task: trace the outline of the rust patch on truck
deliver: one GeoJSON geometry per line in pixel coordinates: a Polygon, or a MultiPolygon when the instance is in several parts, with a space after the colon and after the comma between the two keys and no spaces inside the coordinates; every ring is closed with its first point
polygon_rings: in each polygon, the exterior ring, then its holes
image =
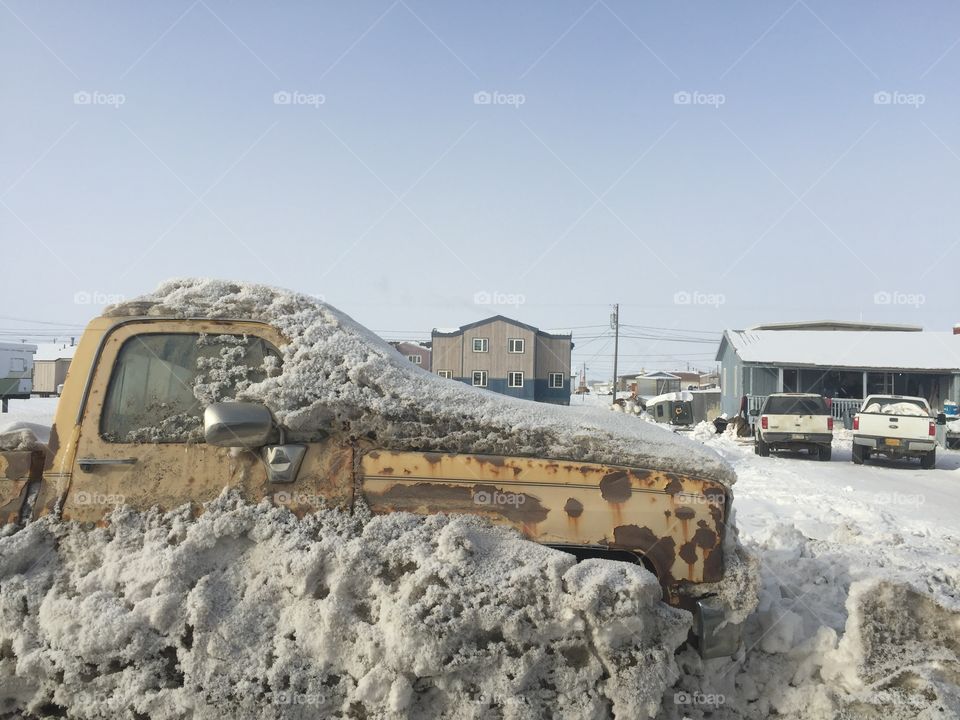
{"type": "Polygon", "coordinates": [[[574,498],[568,498],[564,506],[564,510],[569,517],[574,518],[578,518],[582,515],[584,507],[582,503],[574,498]]]}
{"type": "Polygon", "coordinates": [[[662,586],[666,587],[674,583],[671,569],[676,557],[676,544],[673,538],[669,536],[658,537],[648,526],[640,527],[636,525],[623,525],[614,528],[614,542],[616,546],[641,552],[645,556],[653,563],[662,586]]]}
{"type": "Polygon", "coordinates": [[[676,509],[674,514],[677,518],[681,520],[689,520],[695,517],[696,513],[691,507],[683,506],[676,509]]]}
{"type": "Polygon", "coordinates": [[[535,525],[545,520],[549,512],[535,496],[525,493],[505,492],[490,484],[475,484],[471,486],[434,482],[398,483],[381,492],[365,491],[365,495],[373,511],[379,513],[393,511],[402,511],[431,514],[440,513],[494,514],[521,525],[528,526],[535,525]]]}
{"type": "Polygon", "coordinates": [[[603,499],[612,503],[623,503],[630,499],[632,492],[630,480],[626,471],[621,470],[608,473],[600,480],[599,486],[603,499]]]}

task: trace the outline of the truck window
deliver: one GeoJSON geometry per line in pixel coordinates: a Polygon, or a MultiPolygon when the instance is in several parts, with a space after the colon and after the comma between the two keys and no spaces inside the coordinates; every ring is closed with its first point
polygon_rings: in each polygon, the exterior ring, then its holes
{"type": "Polygon", "coordinates": [[[770,396],[763,410],[763,414],[774,415],[828,415],[829,411],[823,397],[780,397],[770,396]]]}
{"type": "Polygon", "coordinates": [[[173,333],[138,335],[127,340],[121,348],[113,368],[100,422],[100,434],[107,442],[203,442],[202,418],[204,409],[210,403],[234,399],[239,392],[280,372],[280,356],[275,347],[256,336],[173,333]]]}

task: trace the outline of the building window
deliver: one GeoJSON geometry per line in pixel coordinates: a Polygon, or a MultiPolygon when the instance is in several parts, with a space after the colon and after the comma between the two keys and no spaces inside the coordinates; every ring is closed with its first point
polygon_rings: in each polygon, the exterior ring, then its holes
{"type": "Polygon", "coordinates": [[[487,371],[474,371],[472,375],[472,382],[473,386],[480,387],[487,387],[487,371]]]}
{"type": "Polygon", "coordinates": [[[422,359],[420,355],[408,355],[407,357],[409,361],[415,364],[422,364],[422,359]]]}
{"type": "Polygon", "coordinates": [[[554,389],[562,389],[564,386],[564,377],[563,373],[549,373],[549,388],[554,389]]]}
{"type": "Polygon", "coordinates": [[[437,373],[440,377],[448,379],[452,378],[452,371],[450,370],[438,370],[437,373]]]}
{"type": "Polygon", "coordinates": [[[513,371],[508,373],[508,387],[513,388],[523,388],[523,372],[513,371]]]}
{"type": "Polygon", "coordinates": [[[663,405],[661,404],[662,405],[657,405],[657,413],[656,413],[658,417],[662,417],[664,413],[663,405]]]}
{"type": "Polygon", "coordinates": [[[15,357],[11,359],[10,371],[14,372],[25,372],[26,366],[24,358],[15,357]]]}
{"type": "Polygon", "coordinates": [[[508,341],[508,353],[519,354],[524,353],[524,339],[516,338],[509,338],[508,341]]]}
{"type": "Polygon", "coordinates": [[[473,338],[473,352],[479,353],[484,352],[482,353],[488,352],[489,341],[488,338],[473,338]]]}

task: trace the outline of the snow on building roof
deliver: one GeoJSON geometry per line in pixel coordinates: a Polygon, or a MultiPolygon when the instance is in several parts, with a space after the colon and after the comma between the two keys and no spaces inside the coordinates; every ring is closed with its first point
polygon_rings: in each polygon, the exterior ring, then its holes
{"type": "Polygon", "coordinates": [[[663,371],[655,371],[641,376],[642,378],[653,379],[669,379],[680,380],[680,377],[669,372],[663,371]]]}
{"type": "Polygon", "coordinates": [[[716,358],[720,360],[724,343],[729,342],[743,361],[776,365],[832,367],[837,368],[871,368],[917,370],[947,370],[960,371],[960,336],[944,332],[894,332],[783,330],[747,331],[726,331],[716,358]]]}
{"type": "Polygon", "coordinates": [[[860,331],[880,331],[919,332],[923,330],[922,326],[905,324],[876,323],[857,321],[814,320],[816,321],[803,321],[768,323],[753,326],[748,330],[802,330],[813,331],[820,330],[839,331],[843,330],[860,331]]]}
{"type": "Polygon", "coordinates": [[[50,361],[60,359],[72,359],[76,350],[76,345],[71,346],[68,342],[62,342],[60,343],[41,343],[37,344],[37,350],[34,356],[34,361],[50,361]]]}

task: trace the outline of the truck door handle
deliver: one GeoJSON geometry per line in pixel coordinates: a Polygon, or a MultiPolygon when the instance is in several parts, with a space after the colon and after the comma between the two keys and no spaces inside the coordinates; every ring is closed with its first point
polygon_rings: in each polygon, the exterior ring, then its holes
{"type": "Polygon", "coordinates": [[[82,472],[91,472],[94,466],[127,465],[132,465],[136,463],[137,458],[93,458],[88,457],[84,458],[79,458],[77,462],[82,472]]]}

